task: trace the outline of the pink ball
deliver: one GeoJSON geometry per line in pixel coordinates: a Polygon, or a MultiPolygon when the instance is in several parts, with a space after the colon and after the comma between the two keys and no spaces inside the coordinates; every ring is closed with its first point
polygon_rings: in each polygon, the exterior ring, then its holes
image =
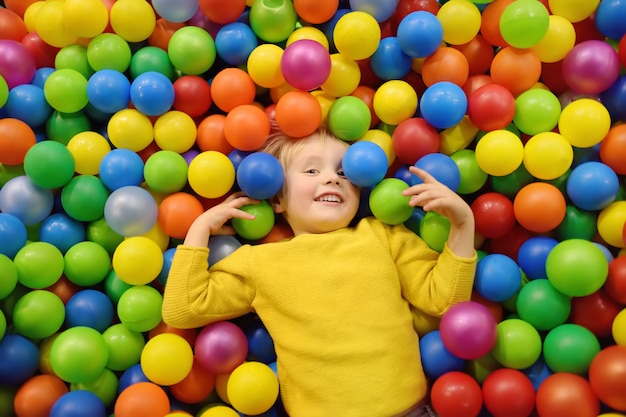
{"type": "Polygon", "coordinates": [[[289,44],[284,51],[281,60],[280,65],[283,76],[286,82],[290,85],[298,89],[306,91],[313,90],[321,86],[329,76],[331,68],[331,59],[328,51],[325,46],[316,41],[308,39],[300,39],[289,44]]]}
{"type": "Polygon", "coordinates": [[[489,309],[484,305],[474,301],[466,301],[454,305],[448,309],[441,319],[439,328],[442,341],[445,347],[454,355],[460,358],[469,360],[480,358],[490,352],[496,342],[497,330],[497,324],[495,318],[489,309]]]}
{"type": "Polygon", "coordinates": [[[30,83],[36,71],[36,64],[35,59],[24,45],[14,40],[6,39],[0,39],[0,76],[2,76],[10,89],[16,86],[30,83]]]}
{"type": "Polygon", "coordinates": [[[226,321],[221,321],[207,325],[201,330],[196,338],[194,346],[195,359],[208,371],[214,374],[227,374],[231,372],[238,366],[245,361],[248,351],[248,345],[246,336],[242,329],[233,323],[226,321]]]}
{"type": "Polygon", "coordinates": [[[583,94],[598,94],[605,91],[617,80],[620,70],[620,65],[619,56],[615,49],[608,43],[600,40],[588,40],[575,45],[568,53],[564,59],[562,70],[564,80],[569,87],[576,92],[583,94]]]}

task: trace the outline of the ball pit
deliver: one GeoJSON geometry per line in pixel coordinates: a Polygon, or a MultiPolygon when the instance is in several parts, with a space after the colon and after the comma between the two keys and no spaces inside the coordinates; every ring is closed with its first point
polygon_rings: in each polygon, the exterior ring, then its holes
{"type": "Polygon", "coordinates": [[[419,181],[407,171],[412,164],[423,168],[465,198],[474,212],[480,260],[471,303],[459,304],[419,337],[423,365],[432,385],[430,399],[438,415],[545,417],[555,415],[622,416],[626,411],[624,384],[626,301],[626,208],[625,204],[626,30],[624,1],[510,0],[435,1],[189,0],[69,0],[44,2],[5,0],[0,8],[0,386],[0,415],[35,416],[189,416],[282,415],[273,344],[267,330],[236,319],[197,329],[168,329],[161,316],[162,293],[174,252],[196,217],[238,189],[262,202],[242,208],[258,216],[255,221],[233,220],[236,236],[211,236],[211,265],[246,243],[263,243],[290,236],[273,212],[270,201],[283,184],[282,169],[256,152],[275,128],[302,138],[323,124],[351,145],[343,163],[348,179],[367,190],[363,212],[390,224],[405,223],[435,249],[442,251],[450,225],[445,218],[410,207],[400,191],[419,181]]]}

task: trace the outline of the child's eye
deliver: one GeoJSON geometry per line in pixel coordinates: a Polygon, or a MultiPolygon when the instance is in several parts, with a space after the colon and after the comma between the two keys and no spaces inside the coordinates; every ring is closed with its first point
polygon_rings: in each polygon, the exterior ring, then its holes
{"type": "Polygon", "coordinates": [[[308,174],[315,174],[319,171],[318,170],[314,168],[309,168],[311,169],[306,169],[304,172],[308,174]]]}
{"type": "Polygon", "coordinates": [[[339,170],[337,173],[340,177],[345,178],[346,178],[346,176],[343,170],[339,170]]]}

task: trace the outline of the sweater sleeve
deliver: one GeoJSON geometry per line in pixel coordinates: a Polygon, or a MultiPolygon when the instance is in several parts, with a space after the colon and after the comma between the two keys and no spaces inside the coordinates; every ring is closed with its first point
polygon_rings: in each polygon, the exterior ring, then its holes
{"type": "MultiPolygon", "coordinates": [[[[197,328],[216,321],[231,319],[251,312],[251,305],[254,295],[254,291],[242,277],[241,271],[233,271],[233,273],[219,272],[209,272],[208,267],[209,248],[179,245],[175,252],[165,286],[163,300],[162,313],[164,322],[176,328],[197,328]]],[[[228,256],[238,256],[235,251],[228,256]]],[[[241,261],[241,267],[245,269],[245,263],[241,261]]]]}

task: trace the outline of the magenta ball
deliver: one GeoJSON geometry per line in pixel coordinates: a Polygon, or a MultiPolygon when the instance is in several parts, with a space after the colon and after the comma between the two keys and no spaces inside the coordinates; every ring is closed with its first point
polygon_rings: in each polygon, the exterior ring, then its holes
{"type": "Polygon", "coordinates": [[[195,358],[205,369],[214,374],[226,374],[231,372],[238,366],[245,361],[248,351],[248,344],[246,336],[243,330],[232,322],[224,321],[220,321],[208,325],[202,328],[197,337],[194,346],[195,358]]]}
{"type": "Polygon", "coordinates": [[[620,70],[620,65],[619,56],[615,49],[609,43],[598,40],[588,40],[575,45],[568,53],[564,59],[562,69],[564,81],[573,90],[581,94],[598,94],[605,91],[617,80],[620,70]]]}
{"type": "Polygon", "coordinates": [[[16,86],[30,83],[34,76],[36,71],[36,64],[35,59],[24,45],[14,40],[8,39],[0,39],[0,74],[5,80],[10,90],[16,86]]]}
{"type": "Polygon", "coordinates": [[[286,47],[283,53],[280,64],[281,71],[286,82],[295,88],[306,91],[313,90],[321,86],[329,76],[331,68],[331,59],[328,51],[325,46],[316,41],[308,39],[302,39],[293,42],[286,47]]]}
{"type": "Polygon", "coordinates": [[[466,301],[454,305],[445,312],[441,319],[439,328],[442,341],[445,347],[454,355],[460,358],[470,360],[477,359],[482,357],[491,351],[496,341],[497,331],[497,324],[495,318],[488,308],[482,304],[472,301],[466,301]]]}

